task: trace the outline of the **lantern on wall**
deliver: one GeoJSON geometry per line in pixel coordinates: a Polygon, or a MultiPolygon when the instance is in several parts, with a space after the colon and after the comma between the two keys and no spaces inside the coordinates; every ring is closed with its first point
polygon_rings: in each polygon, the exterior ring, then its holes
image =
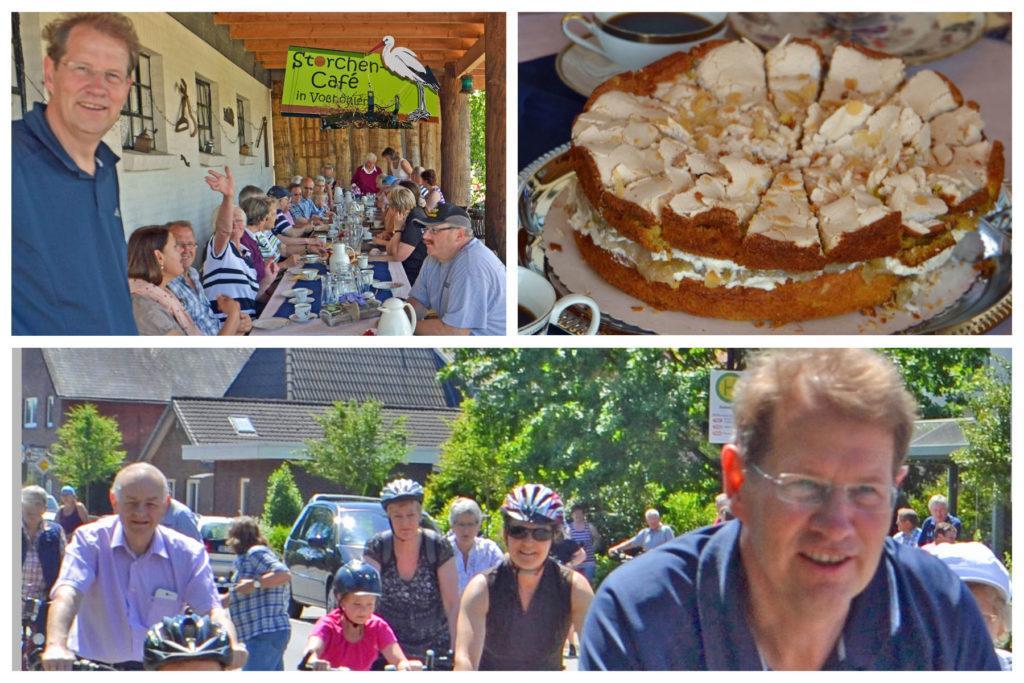
{"type": "Polygon", "coordinates": [[[460,79],[461,87],[460,93],[465,94],[470,94],[474,92],[473,79],[472,75],[468,74],[464,74],[460,79]]]}

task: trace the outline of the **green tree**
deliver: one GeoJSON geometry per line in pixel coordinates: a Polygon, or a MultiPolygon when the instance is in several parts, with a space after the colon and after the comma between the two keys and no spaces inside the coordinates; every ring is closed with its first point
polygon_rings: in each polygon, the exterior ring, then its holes
{"type": "Polygon", "coordinates": [[[486,186],[486,101],[485,92],[477,90],[469,96],[470,114],[470,154],[471,176],[471,205],[482,201],[486,186]]]}
{"type": "Polygon", "coordinates": [[[100,483],[107,484],[113,475],[121,466],[126,454],[122,447],[122,438],[117,420],[101,415],[95,405],[87,403],[73,407],[67,414],[67,418],[57,431],[57,441],[50,448],[54,475],[60,480],[84,491],[83,500],[91,501],[92,484],[100,483]]]}
{"type": "Polygon", "coordinates": [[[272,526],[286,525],[290,527],[299,515],[303,507],[303,500],[287,462],[283,464],[273,472],[268,479],[267,495],[261,520],[266,524],[272,526]]]}
{"type": "Polygon", "coordinates": [[[323,429],[323,439],[305,441],[310,458],[300,463],[309,473],[337,483],[359,494],[368,495],[382,487],[391,469],[404,460],[408,450],[404,416],[396,418],[385,426],[381,402],[371,401],[361,404],[352,401],[334,403],[332,408],[316,419],[323,429]]]}
{"type": "Polygon", "coordinates": [[[470,490],[459,490],[467,479],[446,475],[450,462],[468,475],[469,486],[481,504],[495,510],[510,486],[523,481],[537,481],[553,487],[565,500],[582,501],[594,511],[593,520],[608,536],[608,527],[634,529],[643,523],[643,510],[667,492],[686,489],[712,498],[718,487],[717,450],[706,442],[708,370],[717,363],[714,352],[707,349],[465,349],[457,351],[455,362],[442,371],[443,376],[457,381],[474,400],[463,405],[466,416],[442,454],[440,473],[429,480],[436,502],[470,490]],[[652,501],[651,481],[661,487],[652,501]]]}

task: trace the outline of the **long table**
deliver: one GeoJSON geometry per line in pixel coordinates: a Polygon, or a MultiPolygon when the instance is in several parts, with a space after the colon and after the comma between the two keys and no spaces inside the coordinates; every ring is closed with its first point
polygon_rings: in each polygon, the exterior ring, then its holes
{"type": "MultiPolygon", "coordinates": [[[[289,321],[286,325],[278,329],[261,329],[254,327],[250,336],[296,335],[357,336],[376,326],[379,318],[342,323],[332,327],[327,326],[318,316],[309,321],[298,323],[289,321]]],[[[274,318],[279,308],[287,302],[284,293],[295,287],[303,287],[305,283],[296,279],[290,272],[285,274],[258,319],[265,320],[274,318]]],[[[392,281],[400,285],[390,291],[393,296],[407,300],[412,289],[401,262],[387,262],[392,281]]],[[[370,257],[371,263],[386,261],[381,257],[370,257]]]]}

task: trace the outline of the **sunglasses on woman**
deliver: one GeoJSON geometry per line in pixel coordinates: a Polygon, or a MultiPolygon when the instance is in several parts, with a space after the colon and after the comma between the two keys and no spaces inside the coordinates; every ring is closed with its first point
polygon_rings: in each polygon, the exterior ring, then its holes
{"type": "Polygon", "coordinates": [[[536,541],[548,541],[552,539],[553,535],[553,529],[546,527],[532,528],[519,525],[512,525],[507,530],[509,537],[519,540],[525,539],[527,536],[531,536],[536,541]]]}

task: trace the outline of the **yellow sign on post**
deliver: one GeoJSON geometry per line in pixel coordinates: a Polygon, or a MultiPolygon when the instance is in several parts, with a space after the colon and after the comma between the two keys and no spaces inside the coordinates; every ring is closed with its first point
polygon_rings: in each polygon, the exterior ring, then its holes
{"type": "Polygon", "coordinates": [[[289,46],[280,112],[285,115],[318,116],[322,117],[322,127],[357,127],[408,128],[416,120],[438,121],[440,111],[437,82],[429,68],[422,65],[409,50],[393,49],[394,40],[389,35],[378,47],[384,46],[383,52],[361,53],[289,46]]]}

